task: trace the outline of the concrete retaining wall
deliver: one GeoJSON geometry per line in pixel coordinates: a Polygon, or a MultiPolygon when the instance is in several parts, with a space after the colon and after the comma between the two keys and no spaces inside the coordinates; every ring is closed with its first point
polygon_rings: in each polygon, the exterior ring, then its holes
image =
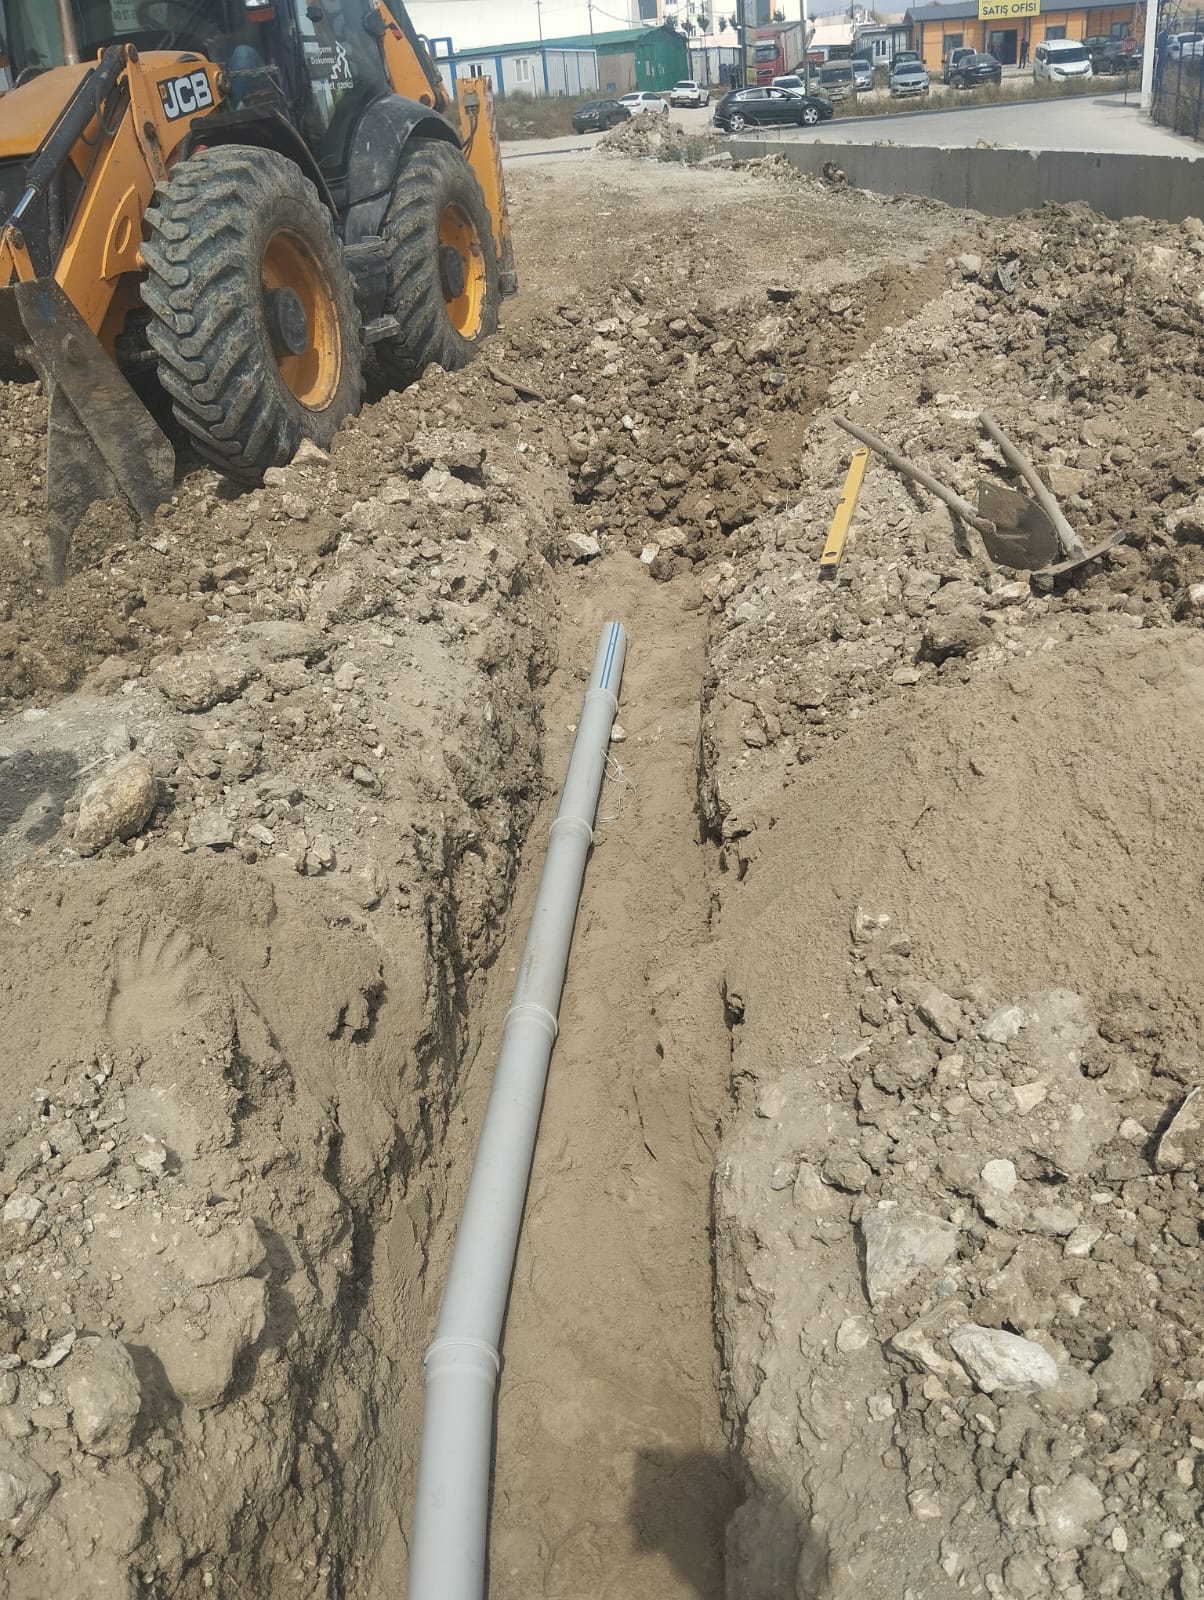
{"type": "Polygon", "coordinates": [[[878,144],[732,139],[730,149],[736,160],[779,153],[801,171],[819,176],[827,163],[835,163],[855,186],[888,195],[908,194],[938,199],[953,206],[996,215],[1009,215],[1050,202],[1084,201],[1103,215],[1117,219],[1132,215],[1172,221],[1204,216],[1204,160],[1145,155],[1064,151],[1033,151],[987,148],[941,148],[878,144]]]}

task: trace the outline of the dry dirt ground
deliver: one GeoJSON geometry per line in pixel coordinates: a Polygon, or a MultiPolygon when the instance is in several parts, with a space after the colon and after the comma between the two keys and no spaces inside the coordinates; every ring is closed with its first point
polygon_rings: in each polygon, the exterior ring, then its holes
{"type": "Polygon", "coordinates": [[[710,1597],[1198,1596],[1204,1559],[1198,1096],[1204,734],[1204,225],[1111,224],[1071,208],[1000,222],[797,180],[774,161],[738,171],[668,161],[608,153],[521,167],[510,181],[523,287],[486,359],[371,406],[325,459],[310,451],[249,496],[193,469],[149,535],[98,506],[60,592],[45,588],[37,524],[41,408],[35,388],[0,385],[6,445],[0,530],[0,1009],[7,1042],[0,1172],[0,1589],[13,1596],[394,1595],[404,1566],[427,1342],[546,835],[600,623],[617,615],[632,633],[620,720],[577,932],[506,1330],[491,1522],[492,1595],[710,1597]],[[1004,468],[974,421],[986,403],[1037,459],[1088,544],[1123,529],[1125,544],[1058,584],[987,569],[940,506],[872,467],[837,581],[815,569],[849,454],[831,412],[857,414],[965,491],[1004,468]]]}

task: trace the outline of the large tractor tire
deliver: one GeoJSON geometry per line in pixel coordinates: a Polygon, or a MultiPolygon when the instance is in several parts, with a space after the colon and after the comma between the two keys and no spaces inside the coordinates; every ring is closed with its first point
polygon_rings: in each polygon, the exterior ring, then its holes
{"type": "Polygon", "coordinates": [[[464,155],[452,143],[418,138],[407,147],[382,228],[388,259],[388,291],[386,310],[400,322],[401,334],[373,345],[379,371],[389,384],[400,388],[412,382],[431,364],[455,371],[473,359],[485,337],[497,328],[500,295],[498,267],[491,220],[481,189],[464,155]]]}
{"type": "Polygon", "coordinates": [[[143,248],[147,271],[141,294],[151,316],[147,337],[158,358],[158,375],[177,419],[201,455],[228,476],[244,484],[259,483],[265,468],[289,462],[304,438],[328,448],[342,422],[359,410],[363,385],[363,359],[355,292],[328,214],[313,185],[293,162],[274,152],[252,147],[212,147],[181,162],[157,192],[146,217],[151,236],[143,248]]]}

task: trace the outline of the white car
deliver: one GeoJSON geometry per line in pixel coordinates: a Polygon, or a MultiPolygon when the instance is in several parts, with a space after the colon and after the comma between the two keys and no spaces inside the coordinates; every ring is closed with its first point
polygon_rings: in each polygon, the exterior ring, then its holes
{"type": "Polygon", "coordinates": [[[675,107],[706,107],[709,103],[709,91],[694,80],[681,80],[675,84],[670,92],[669,104],[675,107]]]}
{"type": "Polygon", "coordinates": [[[668,114],[668,102],[649,92],[643,91],[630,93],[619,98],[619,103],[624,106],[632,117],[646,111],[661,114],[668,114]]]}
{"type": "Polygon", "coordinates": [[[1033,81],[1045,80],[1059,82],[1075,78],[1091,78],[1093,74],[1089,50],[1081,42],[1066,40],[1046,40],[1036,46],[1033,58],[1033,81]]]}
{"type": "Polygon", "coordinates": [[[1167,55],[1170,60],[1179,60],[1192,57],[1199,58],[1204,57],[1204,34],[1196,31],[1170,35],[1167,41],[1167,55]]]}

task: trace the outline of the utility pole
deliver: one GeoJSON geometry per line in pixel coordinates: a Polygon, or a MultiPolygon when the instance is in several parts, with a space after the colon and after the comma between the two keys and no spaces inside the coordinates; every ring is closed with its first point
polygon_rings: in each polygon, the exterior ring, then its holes
{"type": "Polygon", "coordinates": [[[757,0],[737,0],[737,30],[740,55],[740,86],[746,87],[755,84],[757,80],[755,61],[757,0]]]}
{"type": "Polygon", "coordinates": [[[587,0],[587,7],[589,19],[589,30],[591,38],[594,36],[594,9],[593,0],[587,0]]]}
{"type": "Polygon", "coordinates": [[[537,14],[537,22],[539,41],[542,47],[543,38],[542,27],[542,0],[535,0],[535,6],[537,14]]]}
{"type": "Polygon", "coordinates": [[[805,93],[810,94],[810,67],[809,58],[810,36],[810,26],[808,10],[808,0],[801,0],[801,18],[803,37],[803,62],[804,84],[805,93]]]}
{"type": "Polygon", "coordinates": [[[1143,47],[1140,106],[1142,111],[1147,113],[1151,110],[1153,93],[1154,59],[1158,25],[1158,0],[1146,0],[1143,47]]]}

